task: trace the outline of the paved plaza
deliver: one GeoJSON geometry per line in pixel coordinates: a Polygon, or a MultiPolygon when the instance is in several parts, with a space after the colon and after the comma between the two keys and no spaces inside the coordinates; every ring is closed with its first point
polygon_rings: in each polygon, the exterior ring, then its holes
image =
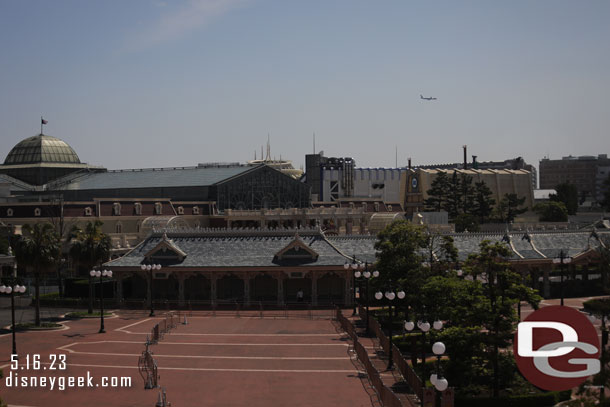
{"type": "MultiPolygon", "coordinates": [[[[305,314],[300,317],[287,319],[269,315],[247,315],[195,313],[184,324],[180,323],[151,348],[160,376],[159,385],[166,389],[167,399],[174,407],[187,406],[371,406],[371,399],[360,373],[350,357],[348,340],[329,318],[309,319],[305,314]]],[[[139,311],[131,311],[105,320],[106,334],[98,334],[99,319],[84,319],[65,322],[63,331],[20,332],[16,335],[20,366],[12,375],[54,378],[89,375],[93,378],[94,388],[68,388],[63,391],[46,388],[7,388],[5,379],[0,384],[0,396],[11,406],[41,407],[50,405],[99,407],[116,406],[156,406],[159,389],[146,390],[138,369],[138,360],[145,348],[145,341],[154,325],[162,320],[162,312],[152,318],[139,311]],[[127,377],[131,379],[131,388],[102,388],[102,377],[127,377]],[[54,355],[66,354],[67,370],[51,370],[54,355]],[[40,355],[41,366],[39,370],[32,370],[33,355],[40,355]],[[30,368],[25,365],[29,354],[30,368]]],[[[0,336],[0,365],[6,378],[11,372],[10,365],[11,334],[0,336]]]]}

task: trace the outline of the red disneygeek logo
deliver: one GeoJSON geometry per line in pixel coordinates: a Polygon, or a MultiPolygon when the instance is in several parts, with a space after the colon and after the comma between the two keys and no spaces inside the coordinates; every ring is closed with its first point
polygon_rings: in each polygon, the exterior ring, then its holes
{"type": "Polygon", "coordinates": [[[597,331],[587,317],[578,311],[569,307],[559,306],[548,306],[535,311],[519,324],[514,339],[514,353],[517,365],[519,369],[526,379],[539,388],[554,391],[566,390],[578,386],[590,376],[599,373],[601,347],[597,331]]]}

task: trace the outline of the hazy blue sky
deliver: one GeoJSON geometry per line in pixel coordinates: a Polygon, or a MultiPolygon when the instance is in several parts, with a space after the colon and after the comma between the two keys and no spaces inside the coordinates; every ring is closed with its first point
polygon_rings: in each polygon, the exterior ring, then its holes
{"type": "Polygon", "coordinates": [[[235,0],[145,0],[68,1],[0,0],[0,161],[19,140],[39,133],[40,115],[49,121],[44,133],[61,138],[74,147],[82,161],[117,168],[194,165],[200,162],[249,160],[271,134],[272,155],[293,160],[298,168],[312,149],[312,133],[316,134],[316,148],[329,156],[353,156],[359,166],[394,166],[396,145],[401,166],[411,156],[415,165],[461,161],[463,144],[482,161],[522,157],[534,165],[545,156],[610,153],[610,1],[514,0],[509,1],[235,0]],[[439,97],[437,102],[421,102],[418,95],[439,97]]]}

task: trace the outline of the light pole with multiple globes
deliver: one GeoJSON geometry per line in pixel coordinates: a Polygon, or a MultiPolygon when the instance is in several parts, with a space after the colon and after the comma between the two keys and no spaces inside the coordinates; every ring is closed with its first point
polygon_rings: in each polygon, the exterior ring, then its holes
{"type": "Polygon", "coordinates": [[[358,270],[363,270],[365,266],[363,263],[358,262],[354,254],[352,257],[352,264],[346,261],[344,265],[344,269],[347,270],[351,268],[353,270],[352,277],[352,293],[353,311],[352,315],[356,315],[357,311],[356,298],[356,278],[360,277],[361,272],[358,270]]]}
{"type": "Polygon", "coordinates": [[[153,270],[159,270],[163,267],[159,264],[142,264],[141,266],[141,270],[150,272],[149,273],[150,285],[150,312],[149,317],[153,317],[155,316],[154,311],[154,305],[153,284],[153,270]]]}
{"type": "Polygon", "coordinates": [[[111,270],[105,270],[101,271],[97,270],[91,270],[90,273],[91,277],[100,277],[100,329],[98,333],[105,333],[104,322],[104,294],[103,277],[111,278],[113,274],[111,270]]]}
{"type": "MultiPolygon", "coordinates": [[[[422,333],[422,377],[426,376],[425,375],[425,361],[426,357],[425,342],[425,335],[430,329],[432,327],[436,330],[440,330],[443,326],[443,322],[439,320],[435,320],[432,325],[426,321],[418,321],[417,326],[422,333]]],[[[405,329],[409,332],[413,331],[415,327],[415,323],[411,321],[405,321],[404,324],[405,329]]]]}
{"type": "Polygon", "coordinates": [[[368,269],[368,262],[366,262],[364,268],[364,272],[357,271],[353,274],[357,278],[363,277],[366,281],[365,304],[366,314],[366,318],[365,325],[366,323],[365,331],[368,336],[369,330],[369,281],[371,277],[378,277],[380,273],[376,270],[371,273],[368,269]]]}
{"type": "Polygon", "coordinates": [[[14,300],[15,294],[21,294],[26,291],[26,287],[16,284],[12,287],[9,282],[9,285],[7,286],[4,285],[0,286],[0,293],[7,294],[11,296],[11,304],[12,326],[12,354],[17,354],[16,345],[16,335],[15,312],[15,305],[14,300]]]}
{"type": "Polygon", "coordinates": [[[564,304],[564,264],[567,264],[571,263],[572,258],[566,255],[563,249],[559,252],[559,257],[553,259],[552,262],[555,264],[560,264],[561,277],[560,278],[560,305],[563,306],[564,304]]]}
{"type": "Polygon", "coordinates": [[[392,326],[393,322],[392,307],[392,301],[396,298],[400,299],[404,299],[406,295],[404,291],[395,292],[391,289],[385,292],[385,294],[380,291],[374,294],[377,300],[381,300],[385,297],[388,301],[389,313],[389,351],[388,355],[389,359],[387,369],[390,370],[393,368],[393,339],[392,326]]]}
{"type": "Polygon", "coordinates": [[[440,396],[440,392],[442,392],[448,388],[448,383],[447,379],[443,377],[440,361],[442,356],[445,352],[446,348],[443,342],[437,342],[432,345],[432,350],[435,355],[437,359],[436,364],[436,372],[430,375],[430,381],[438,392],[436,398],[436,405],[440,407],[441,403],[440,396]]]}

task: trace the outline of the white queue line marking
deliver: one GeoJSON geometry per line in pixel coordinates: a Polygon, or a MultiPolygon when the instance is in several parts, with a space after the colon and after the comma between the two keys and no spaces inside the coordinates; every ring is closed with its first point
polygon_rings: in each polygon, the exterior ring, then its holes
{"type": "MultiPolygon", "coordinates": [[[[158,367],[159,370],[193,371],[205,371],[228,372],[256,372],[279,373],[365,373],[356,369],[340,370],[322,370],[318,369],[314,370],[281,369],[274,370],[268,369],[237,369],[215,368],[190,368],[168,367],[158,367]]],[[[68,363],[67,366],[84,367],[115,368],[128,369],[139,369],[139,366],[128,366],[106,365],[101,365],[79,364],[68,363]]]]}
{"type": "MultiPolygon", "coordinates": [[[[154,354],[154,357],[165,358],[187,358],[210,359],[237,359],[270,360],[350,360],[350,357],[263,357],[235,356],[216,356],[194,355],[176,355],[154,354]]],[[[127,356],[138,357],[142,354],[116,353],[90,352],[75,351],[70,349],[64,349],[74,354],[100,355],[107,356],[127,356]]]]}

